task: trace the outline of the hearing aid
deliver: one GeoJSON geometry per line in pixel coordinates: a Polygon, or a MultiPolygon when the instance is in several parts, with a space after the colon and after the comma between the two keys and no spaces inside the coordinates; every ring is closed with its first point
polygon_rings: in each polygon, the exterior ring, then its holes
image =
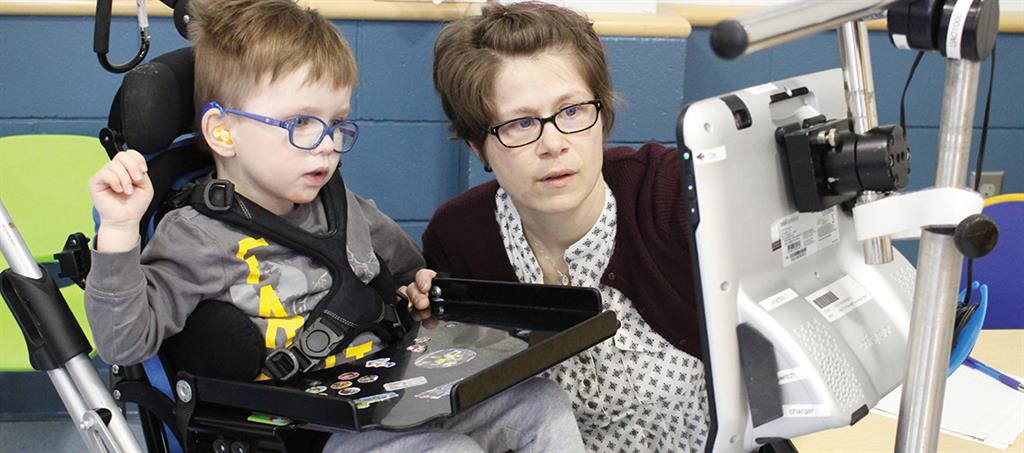
{"type": "Polygon", "coordinates": [[[230,132],[222,126],[216,126],[213,131],[213,137],[215,140],[223,143],[229,145],[233,144],[230,132]]]}

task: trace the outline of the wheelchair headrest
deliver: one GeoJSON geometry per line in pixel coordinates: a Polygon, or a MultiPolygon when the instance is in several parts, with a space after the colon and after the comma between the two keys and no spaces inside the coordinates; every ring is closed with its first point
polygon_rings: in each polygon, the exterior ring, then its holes
{"type": "Polygon", "coordinates": [[[194,116],[193,100],[194,86],[194,55],[191,48],[182,48],[162,55],[147,63],[139,65],[126,74],[112,104],[107,127],[100,131],[100,139],[111,159],[117,153],[129,148],[137,150],[146,157],[154,193],[153,201],[143,216],[140,232],[144,244],[158,219],[163,202],[183,184],[195,177],[212,169],[213,161],[209,153],[198,148],[193,140],[174,141],[180,137],[193,132],[194,116]]]}
{"type": "Polygon", "coordinates": [[[192,49],[187,47],[164,54],[147,63],[141,64],[126,74],[112,104],[108,121],[109,131],[101,132],[101,139],[111,155],[127,147],[134,149],[145,155],[150,155],[167,149],[175,139],[192,131],[194,114],[193,102],[194,58],[192,49]]]}

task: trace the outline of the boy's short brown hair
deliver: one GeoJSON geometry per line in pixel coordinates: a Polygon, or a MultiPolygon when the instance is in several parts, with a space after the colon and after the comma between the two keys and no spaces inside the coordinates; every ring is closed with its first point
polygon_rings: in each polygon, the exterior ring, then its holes
{"type": "Polygon", "coordinates": [[[497,106],[492,105],[493,85],[498,71],[505,58],[534,55],[548,50],[563,51],[574,57],[575,65],[595,97],[603,101],[603,126],[606,139],[614,121],[614,105],[616,97],[612,89],[602,44],[589,20],[571,10],[540,2],[526,2],[507,5],[491,4],[484,7],[481,15],[458,20],[446,26],[441,32],[435,44],[433,73],[434,83],[456,136],[482,150],[488,133],[483,129],[498,119],[493,116],[497,106]]]}
{"type": "Polygon", "coordinates": [[[310,68],[307,82],[330,81],[335,87],[354,86],[358,80],[356,65],[351,49],[336,27],[315,10],[297,5],[294,0],[192,0],[189,4],[190,23],[187,30],[195,51],[195,90],[194,99],[197,115],[202,106],[214,100],[226,107],[237,107],[260,81],[262,77],[269,76],[274,81],[308,64],[310,68]]]}

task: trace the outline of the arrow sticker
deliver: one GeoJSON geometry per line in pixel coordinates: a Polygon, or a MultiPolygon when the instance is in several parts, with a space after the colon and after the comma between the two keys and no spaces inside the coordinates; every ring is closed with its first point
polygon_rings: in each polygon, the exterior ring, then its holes
{"type": "Polygon", "coordinates": [[[694,156],[695,156],[696,164],[700,165],[704,164],[708,164],[726,159],[726,150],[725,146],[719,146],[713,148],[695,151],[694,156]]]}

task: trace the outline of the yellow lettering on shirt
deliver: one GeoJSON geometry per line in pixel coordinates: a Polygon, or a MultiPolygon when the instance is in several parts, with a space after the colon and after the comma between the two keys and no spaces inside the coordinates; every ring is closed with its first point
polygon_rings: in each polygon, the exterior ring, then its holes
{"type": "MultiPolygon", "coordinates": [[[[259,316],[267,320],[267,327],[265,333],[265,346],[269,349],[275,349],[279,332],[283,331],[285,338],[284,348],[290,346],[295,338],[297,332],[304,324],[305,320],[302,315],[295,315],[289,316],[276,292],[271,285],[265,285],[259,288],[259,316]]],[[[236,257],[247,264],[249,273],[246,279],[246,284],[259,284],[261,274],[259,270],[259,262],[255,255],[247,256],[252,249],[269,245],[265,238],[244,238],[238,242],[238,249],[236,257]]],[[[325,364],[330,363],[328,367],[333,365],[333,360],[325,360],[325,364]]]]}
{"type": "Polygon", "coordinates": [[[298,329],[302,327],[305,321],[302,315],[296,315],[286,318],[271,318],[267,319],[268,323],[265,338],[265,344],[268,349],[274,349],[277,347],[276,342],[277,335],[279,330],[283,330],[285,335],[286,340],[283,347],[287,347],[291,345],[298,329]]]}
{"type": "Polygon", "coordinates": [[[357,360],[362,358],[366,354],[372,350],[373,343],[371,340],[358,345],[349,346],[349,347],[345,349],[345,358],[354,358],[357,360]]]}
{"type": "Polygon", "coordinates": [[[261,238],[246,238],[239,241],[238,246],[238,251],[236,255],[238,259],[246,262],[250,270],[245,283],[256,284],[259,282],[260,274],[258,267],[258,262],[255,256],[246,257],[249,251],[254,248],[269,245],[265,239],[261,238]]]}
{"type": "Polygon", "coordinates": [[[260,288],[259,303],[259,316],[263,318],[287,318],[288,315],[279,298],[271,285],[266,285],[260,288]]]}

